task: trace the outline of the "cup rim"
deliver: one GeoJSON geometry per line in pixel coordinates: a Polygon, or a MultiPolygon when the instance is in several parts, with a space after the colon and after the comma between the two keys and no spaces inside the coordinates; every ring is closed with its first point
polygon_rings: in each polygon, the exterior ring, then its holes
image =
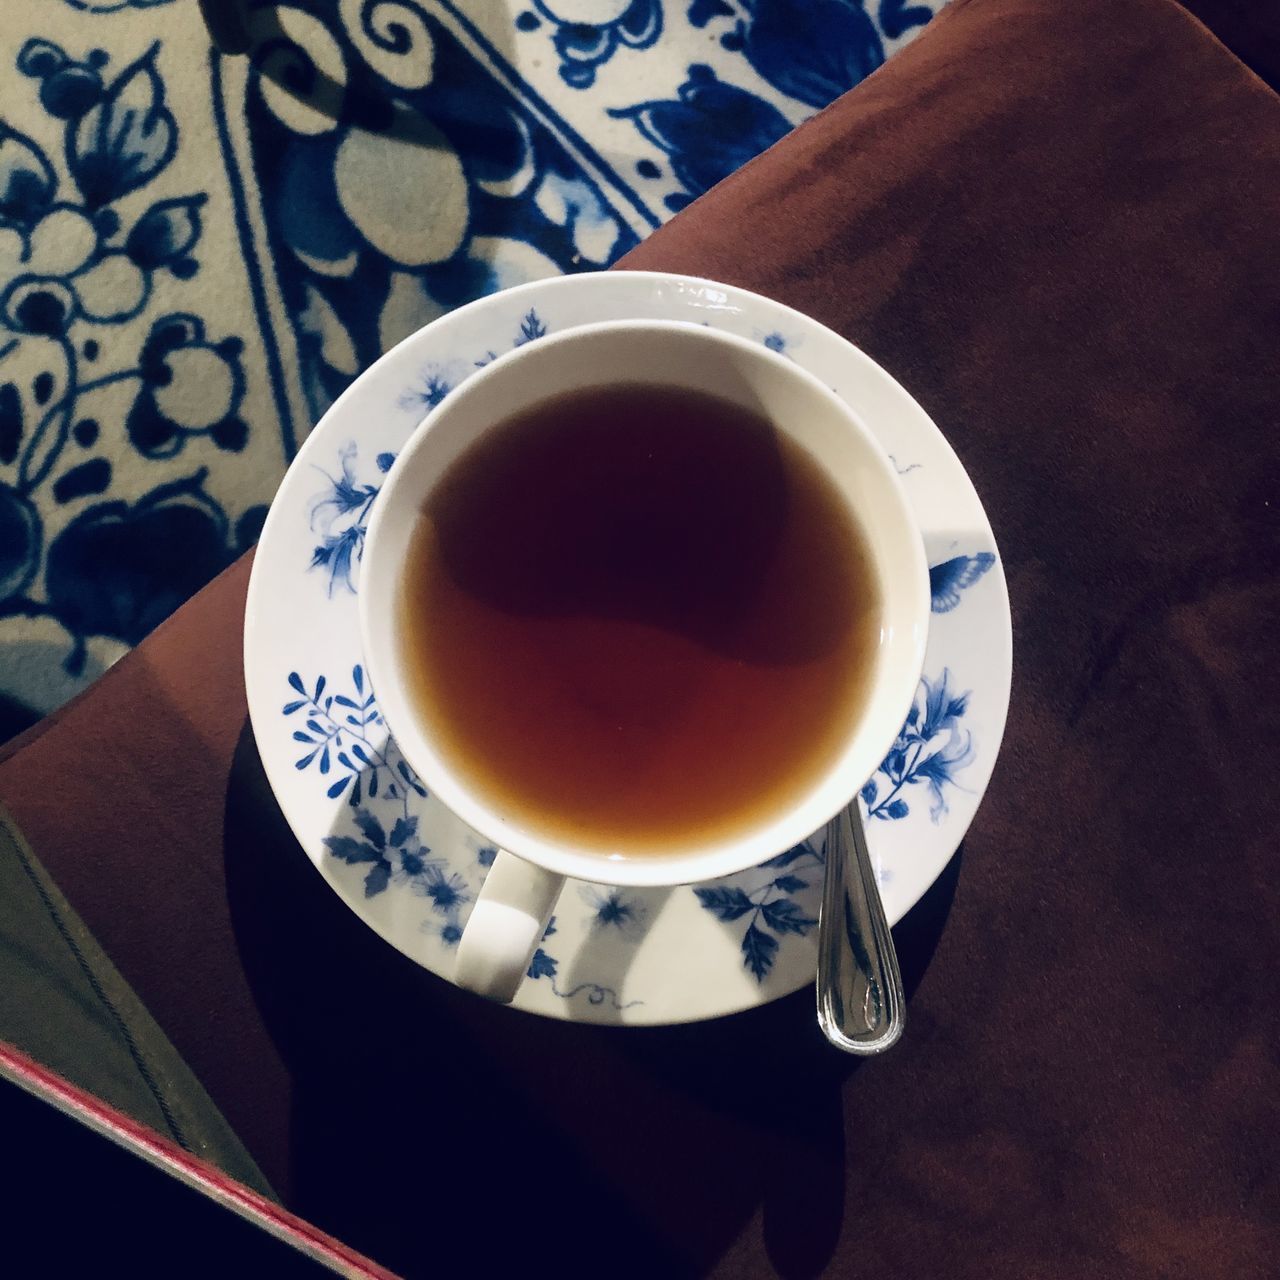
{"type": "Polygon", "coordinates": [[[592,334],[612,332],[669,332],[732,348],[807,386],[843,419],[889,487],[907,527],[913,531],[907,549],[916,586],[911,621],[910,684],[903,675],[894,715],[880,714],[885,726],[864,752],[868,777],[891,747],[912,704],[923,668],[929,617],[928,571],[923,541],[900,480],[883,448],[857,411],[809,371],[760,344],[689,320],[605,320],[572,327],[504,353],[477,371],[423,417],[389,471],[367,526],[357,608],[366,668],[387,726],[409,765],[444,806],[491,844],[555,873],[590,882],[646,887],[682,884],[718,878],[755,866],[801,841],[856,799],[866,776],[839,783],[852,742],[867,729],[864,716],[845,737],[838,759],[796,804],[745,834],[689,853],[607,855],[576,847],[505,822],[430,743],[430,734],[409,705],[389,667],[398,666],[392,630],[380,602],[396,593],[395,565],[383,564],[377,550],[393,510],[407,500],[400,491],[411,460],[429,446],[431,430],[489,382],[529,361],[544,359],[546,351],[592,334]]]}

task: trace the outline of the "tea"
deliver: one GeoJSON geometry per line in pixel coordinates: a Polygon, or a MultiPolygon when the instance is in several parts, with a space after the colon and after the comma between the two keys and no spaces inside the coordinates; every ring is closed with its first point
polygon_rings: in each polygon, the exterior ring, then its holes
{"type": "Polygon", "coordinates": [[[881,591],[863,535],[832,482],[812,457],[760,415],[704,393],[637,383],[576,391],[530,407],[492,428],[453,464],[425,500],[404,567],[397,628],[415,709],[451,766],[496,813],[540,836],[623,857],[682,853],[730,839],[786,811],[835,761],[872,679],[881,625],[881,591]]]}

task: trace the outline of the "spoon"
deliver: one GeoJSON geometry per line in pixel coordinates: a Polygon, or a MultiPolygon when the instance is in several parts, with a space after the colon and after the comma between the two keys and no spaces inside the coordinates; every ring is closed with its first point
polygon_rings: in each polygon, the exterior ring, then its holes
{"type": "Polygon", "coordinates": [[[857,1055],[870,1055],[886,1051],[900,1038],[905,1024],[904,993],[897,957],[865,838],[856,799],[828,823],[826,834],[826,865],[819,925],[817,989],[817,1019],[828,1040],[840,1050],[857,1055]]]}

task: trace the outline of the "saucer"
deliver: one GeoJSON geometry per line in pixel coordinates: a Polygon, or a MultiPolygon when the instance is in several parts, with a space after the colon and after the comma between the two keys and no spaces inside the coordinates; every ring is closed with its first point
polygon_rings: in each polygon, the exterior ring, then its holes
{"type": "MultiPolygon", "coordinates": [[[[860,795],[868,839],[889,920],[898,921],[940,874],[969,827],[991,775],[1005,725],[1011,678],[1011,625],[1007,591],[991,528],[972,484],[941,432],[904,389],[858,349],[811,318],[751,292],[685,276],[617,271],[550,279],[493,295],[446,315],[398,344],[352,384],[313,430],[286,475],[262,532],[249,587],[245,639],[246,682],[251,720],[263,764],[282,811],[308,857],[343,901],[388,942],[437,975],[451,981],[458,938],[496,851],[429,794],[390,738],[364,667],[356,605],[365,530],[386,472],[422,418],[468,375],[508,349],[575,326],[610,319],[686,319],[760,341],[817,375],[858,411],[893,460],[924,536],[932,589],[929,643],[917,699],[894,746],[860,795]]],[[[569,881],[513,1004],[538,1015],[597,1023],[658,1024],[713,1018],[781,998],[814,979],[816,931],[825,849],[820,833],[752,870],[706,884],[653,890],[569,881]]]]}

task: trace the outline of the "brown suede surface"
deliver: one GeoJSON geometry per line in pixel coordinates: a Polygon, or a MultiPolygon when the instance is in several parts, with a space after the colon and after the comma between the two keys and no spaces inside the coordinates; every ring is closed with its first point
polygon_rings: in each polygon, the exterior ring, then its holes
{"type": "Polygon", "coordinates": [[[826,1049],[813,1025],[811,993],[714,1024],[628,1033],[556,1024],[484,1005],[421,972],[362,927],[322,884],[281,823],[246,729],[240,641],[248,562],[231,569],[56,720],[29,734],[0,764],[0,796],[73,905],[173,1039],[290,1207],[386,1264],[414,1274],[784,1277],[1266,1277],[1280,1254],[1280,903],[1274,855],[1280,799],[1268,709],[1280,705],[1275,642],[1280,612],[1280,99],[1186,11],[1165,0],[957,0],[916,41],[851,94],[687,210],[622,265],[696,273],[748,286],[809,312],[862,346],[915,394],[954,444],[985,500],[1004,558],[1014,611],[1016,683],[1002,760],[960,857],[897,931],[911,993],[907,1036],[888,1056],[858,1065],[826,1049]]]}

